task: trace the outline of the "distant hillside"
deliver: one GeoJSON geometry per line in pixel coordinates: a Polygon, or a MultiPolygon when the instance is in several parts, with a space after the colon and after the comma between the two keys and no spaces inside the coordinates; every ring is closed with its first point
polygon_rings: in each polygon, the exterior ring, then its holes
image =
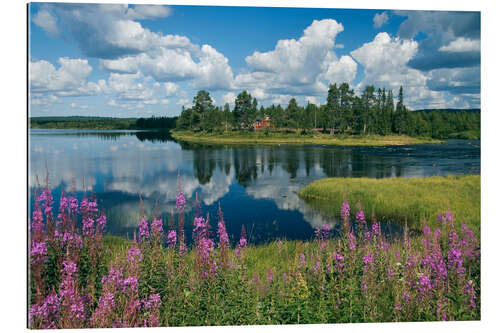
{"type": "Polygon", "coordinates": [[[421,109],[413,111],[414,112],[423,112],[428,113],[434,111],[444,112],[453,113],[465,112],[470,113],[480,113],[480,109],[453,109],[449,108],[451,109],[421,109]]]}
{"type": "Polygon", "coordinates": [[[54,116],[52,117],[31,117],[29,120],[30,124],[30,128],[61,129],[101,129],[105,130],[116,129],[168,129],[175,128],[177,117],[161,117],[139,118],[124,118],[102,117],[68,116],[54,116]]]}
{"type": "Polygon", "coordinates": [[[110,117],[88,116],[40,116],[38,117],[30,117],[31,122],[32,121],[41,122],[54,122],[77,121],[85,121],[106,120],[114,119],[119,120],[135,120],[138,118],[118,118],[110,117]]]}

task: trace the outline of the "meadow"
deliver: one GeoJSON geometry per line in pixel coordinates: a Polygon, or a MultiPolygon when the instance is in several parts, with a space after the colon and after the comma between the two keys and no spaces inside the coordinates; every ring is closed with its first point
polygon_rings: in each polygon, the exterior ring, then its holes
{"type": "Polygon", "coordinates": [[[378,221],[391,221],[402,225],[406,222],[411,229],[422,231],[425,224],[435,227],[439,226],[435,218],[443,209],[453,212],[455,219],[461,223],[464,223],[476,233],[480,234],[480,214],[481,206],[480,175],[451,175],[444,176],[405,178],[396,177],[379,179],[369,178],[327,178],[315,181],[300,190],[299,195],[316,208],[328,215],[335,215],[337,208],[341,205],[343,200],[362,204],[369,217],[373,214],[378,221]]]}
{"type": "Polygon", "coordinates": [[[93,195],[84,195],[80,200],[73,194],[63,192],[56,210],[48,184],[36,192],[33,213],[30,223],[29,268],[29,328],[54,328],[282,324],[460,320],[480,320],[480,245],[473,230],[466,225],[457,223],[452,212],[445,210],[435,217],[435,227],[425,226],[420,234],[410,234],[406,226],[400,237],[388,238],[381,233],[381,225],[376,222],[369,223],[361,207],[355,208],[346,200],[337,208],[341,226],[340,236],[335,235],[327,224],[316,229],[316,237],[307,242],[279,240],[260,246],[250,245],[243,227],[238,239],[229,239],[222,209],[219,208],[216,224],[200,213],[194,218],[193,244],[185,244],[184,213],[187,202],[179,186],[176,205],[178,213],[167,222],[156,216],[148,220],[142,207],[140,220],[133,240],[106,235],[107,220],[93,195]]]}

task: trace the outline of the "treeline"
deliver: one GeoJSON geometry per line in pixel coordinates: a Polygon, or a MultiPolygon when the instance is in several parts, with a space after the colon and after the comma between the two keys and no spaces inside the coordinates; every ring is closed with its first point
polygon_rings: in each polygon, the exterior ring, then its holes
{"type": "Polygon", "coordinates": [[[168,130],[176,127],[177,117],[157,117],[153,116],[149,118],[122,118],[100,117],[86,117],[73,116],[69,117],[34,117],[30,118],[30,128],[63,129],[85,129],[108,130],[123,130],[146,129],[164,129],[168,130]]]}
{"type": "Polygon", "coordinates": [[[153,116],[149,118],[141,118],[137,119],[136,124],[136,128],[139,129],[172,129],[176,127],[177,117],[157,117],[153,116]]]}
{"type": "Polygon", "coordinates": [[[177,121],[177,129],[197,131],[208,131],[251,130],[255,121],[269,114],[276,130],[292,130],[306,133],[315,130],[329,133],[333,135],[374,134],[382,135],[397,134],[403,134],[411,136],[424,136],[436,138],[461,137],[462,133],[479,136],[480,128],[480,112],[455,111],[451,112],[434,111],[428,112],[412,112],[404,104],[403,87],[400,87],[396,101],[391,90],[381,89],[376,90],[374,86],[366,86],[360,97],[354,94],[354,90],[346,83],[329,85],[326,104],[320,105],[309,103],[305,106],[298,105],[295,98],[291,98],[286,108],[279,105],[259,106],[257,99],[253,97],[246,91],[241,92],[235,99],[232,111],[228,102],[223,107],[215,106],[208,92],[203,90],[199,91],[194,98],[192,107],[183,109],[177,121]]]}
{"type": "Polygon", "coordinates": [[[86,129],[107,130],[130,129],[134,129],[136,122],[136,118],[121,118],[99,117],[84,117],[72,116],[70,117],[34,117],[30,118],[30,128],[39,128],[62,129],[86,129]]]}

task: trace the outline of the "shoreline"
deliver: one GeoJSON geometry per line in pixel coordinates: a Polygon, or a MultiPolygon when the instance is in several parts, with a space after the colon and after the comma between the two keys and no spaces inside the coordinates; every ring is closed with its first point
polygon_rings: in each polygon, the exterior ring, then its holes
{"type": "Polygon", "coordinates": [[[441,144],[445,141],[429,138],[411,137],[403,135],[396,135],[382,136],[378,135],[356,136],[344,136],[332,137],[328,134],[318,133],[305,135],[295,134],[288,134],[272,132],[267,134],[264,132],[247,132],[243,134],[230,135],[220,134],[209,134],[204,132],[196,133],[188,131],[174,131],[170,133],[176,140],[194,143],[225,144],[235,145],[240,144],[264,144],[268,145],[279,144],[284,144],[299,145],[310,144],[334,146],[396,146],[422,144],[441,144]]]}

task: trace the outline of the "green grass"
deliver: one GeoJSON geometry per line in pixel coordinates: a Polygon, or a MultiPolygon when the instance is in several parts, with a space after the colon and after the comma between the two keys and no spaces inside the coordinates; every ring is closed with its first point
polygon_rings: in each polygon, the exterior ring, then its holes
{"type": "Polygon", "coordinates": [[[319,132],[306,134],[294,133],[286,133],[262,130],[250,132],[247,131],[243,132],[232,131],[228,132],[212,132],[214,133],[184,131],[174,130],[171,135],[177,140],[195,143],[224,144],[313,144],[326,145],[349,146],[379,146],[402,145],[437,143],[442,143],[442,141],[428,138],[420,138],[401,135],[392,135],[386,136],[374,135],[358,136],[341,135],[333,136],[319,132]]]}
{"type": "Polygon", "coordinates": [[[403,223],[407,219],[409,227],[421,231],[425,220],[435,226],[437,213],[443,214],[448,211],[452,211],[457,222],[464,223],[479,234],[480,226],[480,175],[474,175],[464,176],[429,177],[425,178],[386,178],[382,179],[360,178],[329,178],[315,181],[300,190],[299,195],[314,207],[328,215],[339,216],[342,202],[346,199],[351,205],[351,211],[356,210],[355,206],[359,201],[368,218],[373,213],[378,221],[392,221],[403,223]]]}

